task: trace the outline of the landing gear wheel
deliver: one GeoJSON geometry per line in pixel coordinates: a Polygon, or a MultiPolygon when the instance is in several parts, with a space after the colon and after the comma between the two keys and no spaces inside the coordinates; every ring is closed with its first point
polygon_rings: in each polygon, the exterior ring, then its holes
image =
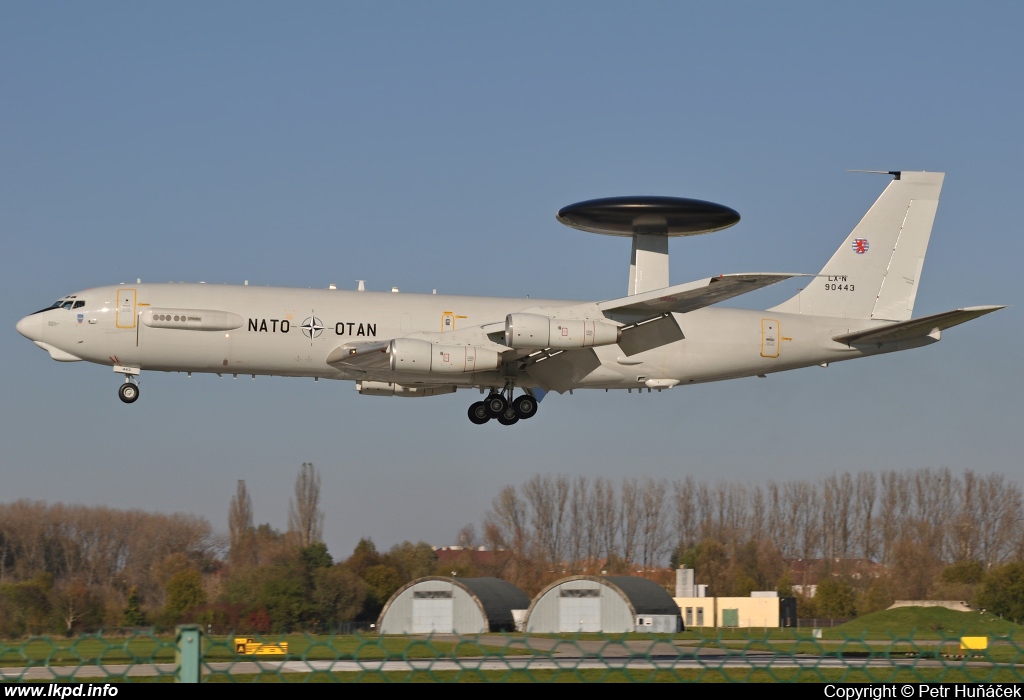
{"type": "Polygon", "coordinates": [[[469,408],[468,412],[469,420],[476,425],[481,425],[487,423],[491,417],[487,410],[484,402],[474,402],[469,408]]]}
{"type": "Polygon", "coordinates": [[[497,393],[492,393],[487,397],[483,403],[487,411],[491,417],[498,418],[505,412],[509,405],[504,397],[497,393]]]}
{"type": "Polygon", "coordinates": [[[118,395],[121,401],[127,404],[130,404],[136,401],[139,397],[139,389],[137,385],[133,383],[126,382],[119,387],[118,391],[118,395]]]}
{"type": "Polygon", "coordinates": [[[503,425],[512,425],[518,422],[519,418],[514,407],[508,405],[505,410],[497,418],[498,422],[503,425]]]}
{"type": "Polygon", "coordinates": [[[518,418],[524,420],[530,418],[535,415],[538,409],[538,404],[536,398],[528,394],[525,394],[520,396],[513,401],[514,410],[518,418]]]}

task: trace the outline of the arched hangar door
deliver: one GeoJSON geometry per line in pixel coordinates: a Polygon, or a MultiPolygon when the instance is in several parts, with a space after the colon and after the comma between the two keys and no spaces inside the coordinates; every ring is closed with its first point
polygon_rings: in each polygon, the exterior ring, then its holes
{"type": "Polygon", "coordinates": [[[412,610],[412,634],[451,633],[454,629],[454,612],[453,595],[451,590],[441,591],[413,591],[412,610]]]}

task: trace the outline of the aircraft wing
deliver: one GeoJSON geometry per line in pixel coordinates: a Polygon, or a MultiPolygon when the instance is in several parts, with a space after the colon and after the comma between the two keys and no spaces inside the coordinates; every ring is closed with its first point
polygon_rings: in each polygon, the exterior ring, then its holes
{"type": "Polygon", "coordinates": [[[687,313],[801,275],[797,273],[741,273],[718,276],[608,301],[598,302],[597,306],[604,316],[617,320],[634,322],[668,313],[687,313]]]}
{"type": "Polygon", "coordinates": [[[941,331],[1006,307],[1002,306],[978,306],[953,310],[929,316],[839,335],[833,337],[834,341],[848,345],[878,345],[930,336],[937,340],[941,331]]]}

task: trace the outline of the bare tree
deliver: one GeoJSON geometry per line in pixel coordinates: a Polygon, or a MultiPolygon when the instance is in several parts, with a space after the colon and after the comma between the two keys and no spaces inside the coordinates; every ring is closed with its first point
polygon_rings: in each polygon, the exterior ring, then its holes
{"type": "Polygon", "coordinates": [[[476,541],[477,539],[475,526],[471,523],[469,523],[460,528],[457,535],[457,544],[462,547],[469,549],[473,549],[476,545],[476,541]]]}
{"type": "Polygon", "coordinates": [[[649,570],[661,565],[667,547],[668,533],[663,512],[667,488],[667,483],[663,480],[653,480],[648,478],[643,480],[642,489],[641,528],[641,545],[640,560],[644,568],[649,570]]]}
{"type": "Polygon", "coordinates": [[[141,597],[151,603],[159,602],[162,587],[158,572],[160,562],[173,550],[184,563],[201,571],[209,571],[217,555],[217,547],[208,522],[195,516],[178,514],[172,515],[98,507],[21,501],[9,504],[0,504],[0,529],[2,533],[5,583],[31,580],[45,574],[52,583],[53,616],[63,622],[64,631],[83,626],[119,625],[124,593],[136,586],[141,597]]]}
{"type": "Polygon", "coordinates": [[[598,499],[595,492],[597,487],[592,488],[582,476],[579,483],[581,495],[584,499],[585,537],[585,557],[589,571],[595,571],[601,557],[602,547],[602,532],[600,526],[598,499]]]}
{"type": "Polygon", "coordinates": [[[247,491],[245,480],[238,480],[235,494],[230,501],[229,518],[230,558],[234,564],[245,566],[255,564],[255,551],[253,539],[254,526],[252,501],[247,491]]]}
{"type": "Polygon", "coordinates": [[[713,539],[715,535],[713,511],[711,491],[708,484],[702,481],[698,485],[696,495],[696,507],[699,536],[698,541],[703,541],[707,539],[713,539]]]}
{"type": "Polygon", "coordinates": [[[536,559],[549,569],[559,570],[563,559],[565,511],[569,492],[569,480],[563,476],[553,477],[545,475],[535,475],[523,487],[523,492],[530,509],[530,522],[535,540],[536,559]]]}
{"type": "Polygon", "coordinates": [[[1016,539],[1015,535],[1021,524],[1022,497],[1020,487],[1006,482],[1005,476],[992,474],[980,480],[978,485],[980,510],[984,515],[978,523],[979,559],[989,567],[1002,562],[1011,554],[1016,539]]]}
{"type": "Polygon", "coordinates": [[[854,509],[854,517],[857,546],[862,557],[873,560],[876,555],[876,537],[873,518],[875,501],[877,493],[877,486],[875,474],[871,472],[862,472],[857,475],[855,488],[856,494],[854,509]]]}
{"type": "Polygon", "coordinates": [[[553,499],[554,503],[554,522],[551,552],[552,560],[556,566],[561,567],[565,554],[566,527],[567,507],[570,491],[570,483],[568,477],[561,475],[555,478],[553,499]]]}
{"type": "Polygon", "coordinates": [[[881,473],[880,527],[881,535],[880,550],[882,561],[888,565],[892,560],[894,543],[900,538],[902,526],[902,516],[908,504],[903,496],[902,479],[900,475],[892,471],[881,473]]]}
{"type": "Polygon", "coordinates": [[[764,491],[760,485],[755,485],[750,496],[750,513],[748,530],[750,539],[757,541],[764,539],[765,531],[767,524],[767,508],[764,491]]]}
{"type": "Polygon", "coordinates": [[[583,570],[589,570],[591,548],[587,545],[593,532],[588,528],[587,507],[588,483],[586,477],[580,476],[573,482],[569,499],[569,518],[566,536],[566,552],[571,573],[577,573],[583,570]]]}
{"type": "Polygon", "coordinates": [[[819,506],[820,514],[821,540],[823,557],[831,559],[836,557],[837,525],[837,507],[836,499],[838,491],[838,484],[836,475],[832,474],[820,481],[821,501],[819,506]]]}
{"type": "Polygon", "coordinates": [[[622,557],[625,564],[630,565],[635,562],[639,542],[641,513],[642,507],[640,489],[636,478],[627,478],[623,480],[621,492],[621,531],[622,557]]]}
{"type": "Polygon", "coordinates": [[[485,532],[488,540],[492,547],[505,547],[511,554],[509,563],[513,569],[507,573],[506,578],[517,585],[522,583],[527,575],[527,550],[529,539],[526,504],[518,495],[514,486],[506,485],[492,502],[492,507],[485,517],[485,532]]]}
{"type": "Polygon", "coordinates": [[[599,534],[600,551],[609,563],[616,558],[617,554],[619,519],[619,510],[614,487],[608,479],[600,477],[595,480],[592,494],[593,514],[596,530],[599,534]]]}
{"type": "Polygon", "coordinates": [[[674,482],[675,530],[675,547],[687,549],[697,544],[697,517],[695,503],[695,483],[693,477],[688,475],[684,480],[674,482]]]}
{"type": "Polygon", "coordinates": [[[313,464],[308,462],[302,464],[295,484],[295,499],[291,502],[289,510],[289,531],[297,535],[301,547],[306,547],[314,543],[322,542],[323,514],[319,508],[320,488],[320,477],[313,464]]]}
{"type": "MultiPolygon", "coordinates": [[[[785,512],[778,482],[769,481],[767,485],[768,494],[767,498],[768,502],[767,530],[768,538],[778,546],[783,548],[785,539],[786,523],[785,512]]],[[[789,549],[783,551],[788,554],[789,549]]]]}
{"type": "Polygon", "coordinates": [[[804,559],[813,558],[820,553],[821,536],[820,523],[820,515],[815,506],[818,501],[819,492],[816,484],[802,482],[786,482],[785,487],[787,518],[787,535],[794,544],[800,557],[804,559]]]}
{"type": "Polygon", "coordinates": [[[972,470],[965,470],[958,500],[958,511],[951,526],[950,538],[951,556],[952,561],[969,561],[977,559],[978,522],[981,517],[980,511],[977,479],[972,470]]]}

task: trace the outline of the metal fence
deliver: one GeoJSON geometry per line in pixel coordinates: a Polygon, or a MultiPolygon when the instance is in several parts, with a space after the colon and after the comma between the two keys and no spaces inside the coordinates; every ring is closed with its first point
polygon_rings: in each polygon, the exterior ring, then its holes
{"type": "Polygon", "coordinates": [[[886,639],[850,638],[818,638],[803,630],[773,630],[760,634],[739,630],[705,635],[691,631],[675,635],[529,635],[513,634],[402,636],[324,635],[291,635],[269,638],[250,635],[210,636],[197,626],[182,626],[173,637],[140,630],[123,638],[93,634],[69,639],[40,637],[18,642],[0,642],[0,682],[314,682],[413,681],[446,682],[565,681],[569,682],[730,681],[802,682],[1024,682],[1024,640],[997,636],[963,639],[926,630],[886,639]]]}
{"type": "Polygon", "coordinates": [[[797,627],[802,628],[828,628],[840,626],[854,619],[855,618],[799,618],[797,621],[797,627]]]}

